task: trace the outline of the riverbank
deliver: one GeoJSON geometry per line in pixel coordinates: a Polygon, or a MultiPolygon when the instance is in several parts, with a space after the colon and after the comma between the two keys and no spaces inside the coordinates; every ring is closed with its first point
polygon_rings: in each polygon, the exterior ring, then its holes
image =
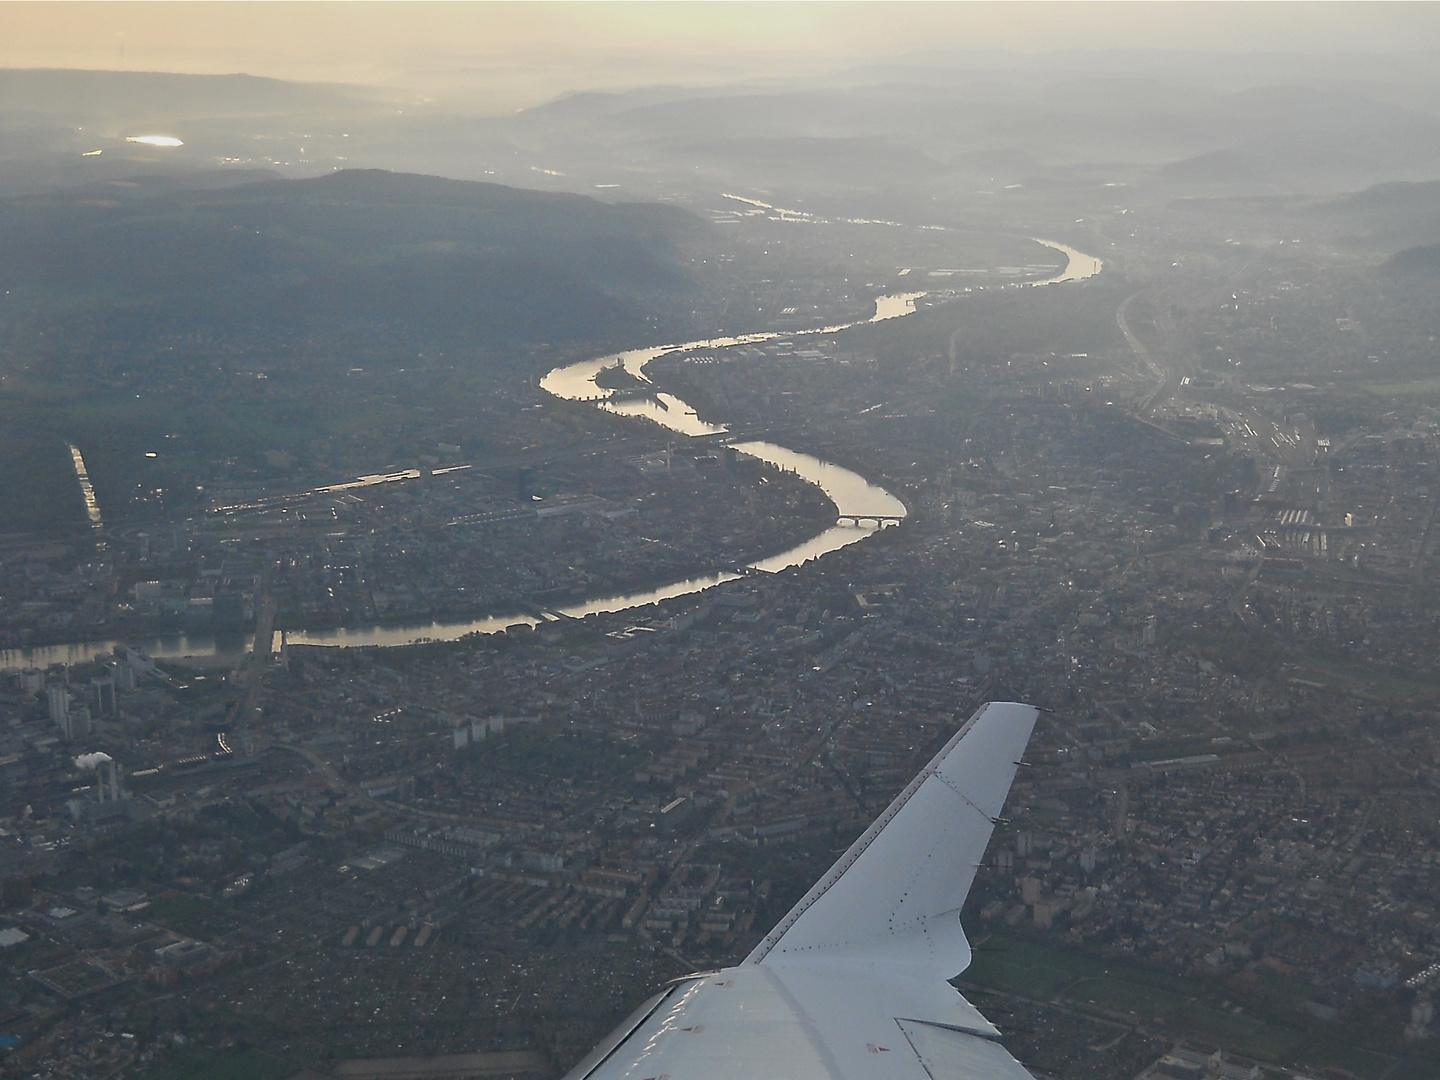
{"type": "MultiPolygon", "coordinates": [[[[642,606],[711,588],[750,572],[777,573],[865,540],[882,529],[902,523],[908,512],[900,498],[851,469],[769,442],[748,440],[726,444],[737,454],[787,470],[822,491],[836,507],[835,520],[768,557],[759,558],[743,566],[695,574],[648,587],[602,593],[592,598],[548,609],[545,617],[572,618],[642,606]]],[[[878,297],[874,315],[867,320],[795,332],[770,331],[637,349],[582,361],[554,369],[541,380],[541,388],[561,399],[588,403],[619,415],[642,417],[686,439],[727,435],[728,426],[702,420],[685,400],[657,391],[650,397],[612,400],[616,393],[596,384],[601,372],[620,366],[635,382],[651,384],[643,369],[657,357],[838,333],[853,327],[911,315],[923,291],[878,297]]],[[[0,651],[0,670],[82,663],[110,653],[122,643],[143,649],[158,660],[192,657],[240,659],[254,638],[247,635],[234,644],[204,633],[180,633],[133,641],[106,640],[0,651]]],[[[517,623],[540,624],[541,615],[514,612],[469,619],[289,631],[288,638],[295,644],[337,647],[400,646],[429,641],[452,641],[474,634],[498,633],[517,623]]],[[[1054,241],[1036,240],[1064,254],[1068,262],[1058,275],[1024,284],[1036,286],[1081,281],[1102,271],[1103,261],[1054,241]]]]}

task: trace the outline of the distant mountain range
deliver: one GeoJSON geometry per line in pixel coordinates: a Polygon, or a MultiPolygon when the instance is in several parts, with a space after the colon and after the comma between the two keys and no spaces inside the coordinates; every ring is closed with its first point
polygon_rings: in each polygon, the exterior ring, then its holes
{"type": "Polygon", "coordinates": [[[1122,189],[1128,200],[1235,194],[1335,194],[1389,181],[1420,181],[1440,175],[1440,77],[1412,56],[1388,65],[1356,58],[1327,64],[1277,56],[1244,58],[1196,55],[1073,56],[1044,59],[1001,56],[852,72],[830,84],[803,86],[800,81],[695,88],[671,86],[575,95],[515,114],[487,117],[476,100],[431,101],[359,87],[292,83],[250,77],[71,71],[0,71],[0,190],[15,193],[214,168],[272,168],[289,177],[314,176],[333,167],[381,167],[558,191],[594,191],[597,183],[638,200],[679,191],[700,195],[737,185],[785,199],[842,190],[884,194],[868,212],[881,216],[991,211],[985,200],[995,192],[1066,190],[1072,205],[1080,188],[1122,189]],[[187,145],[173,154],[125,143],[143,129],[173,133],[187,145]]]}
{"type": "Polygon", "coordinates": [[[1430,244],[1405,249],[1392,256],[1382,267],[1382,271],[1398,277],[1428,278],[1432,279],[1440,277],[1440,244],[1430,244]]]}
{"type": "MultiPolygon", "coordinates": [[[[1216,191],[1333,193],[1393,179],[1419,180],[1440,172],[1440,114],[1401,102],[1373,87],[1345,85],[1337,77],[1321,84],[1262,84],[1229,89],[1207,84],[1196,69],[1170,79],[1157,75],[1104,77],[1037,66],[1029,71],[995,71],[936,82],[902,81],[798,90],[660,91],[580,95],[489,124],[493,134],[546,149],[559,168],[577,171],[617,148],[643,143],[648,163],[700,161],[761,183],[824,184],[852,175],[856,184],[936,181],[1032,185],[1044,177],[1063,178],[1102,162],[1111,179],[1134,189],[1159,188],[1170,194],[1216,191]]],[[[1435,96],[1415,92],[1416,102],[1433,105],[1435,96]]]]}
{"type": "Polygon", "coordinates": [[[51,69],[0,69],[0,113],[19,113],[37,116],[86,116],[111,122],[149,122],[173,120],[176,116],[283,115],[347,108],[381,96],[375,91],[359,87],[293,82],[242,74],[204,75],[157,72],[127,72],[51,69]]]}

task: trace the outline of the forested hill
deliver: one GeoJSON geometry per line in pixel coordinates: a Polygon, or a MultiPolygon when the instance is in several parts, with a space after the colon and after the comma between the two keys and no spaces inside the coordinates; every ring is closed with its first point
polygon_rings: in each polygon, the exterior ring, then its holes
{"type": "Polygon", "coordinates": [[[277,337],[339,330],[373,332],[430,345],[484,347],[608,339],[638,328],[657,295],[674,297],[690,286],[680,249],[707,226],[682,210],[650,204],[610,205],[579,196],[376,171],[344,171],[318,179],[261,181],[217,190],[165,190],[171,183],[136,181],[0,201],[0,287],[9,292],[0,314],[12,331],[38,314],[83,314],[101,344],[124,347],[157,333],[277,337]]]}
{"type": "MultiPolygon", "coordinates": [[[[0,533],[84,522],[66,442],[81,446],[108,520],[195,511],[203,462],[232,458],[240,471],[262,469],[267,451],[288,453],[306,466],[324,454],[362,468],[434,440],[447,423],[472,443],[482,402],[514,389],[557,354],[631,346],[670,330],[666,318],[688,319],[694,286],[687,249],[703,244],[709,225],[682,210],[654,205],[610,205],[585,197],[371,170],[300,180],[246,177],[251,182],[216,188],[234,174],[141,178],[0,201],[0,533]]],[[[496,425],[514,419],[501,408],[496,425]]]]}

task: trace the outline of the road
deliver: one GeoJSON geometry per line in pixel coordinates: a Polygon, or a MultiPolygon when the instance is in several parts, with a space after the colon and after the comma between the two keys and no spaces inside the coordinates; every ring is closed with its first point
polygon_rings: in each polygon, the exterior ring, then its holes
{"type": "Polygon", "coordinates": [[[1167,399],[1171,394],[1165,393],[1173,381],[1171,373],[1157,362],[1149,350],[1132,330],[1128,320],[1128,310],[1131,303],[1143,293],[1137,292],[1127,297],[1119,306],[1116,317],[1120,329],[1135,356],[1157,381],[1157,385],[1145,399],[1137,406],[1137,415],[1143,419],[1147,418],[1157,399],[1164,393],[1167,399]]]}

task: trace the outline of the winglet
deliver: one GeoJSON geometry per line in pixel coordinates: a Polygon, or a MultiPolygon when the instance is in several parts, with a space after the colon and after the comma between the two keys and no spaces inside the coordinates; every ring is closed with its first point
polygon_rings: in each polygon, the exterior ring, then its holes
{"type": "Polygon", "coordinates": [[[919,964],[948,980],[968,967],[971,952],[957,920],[1036,721],[1037,708],[1022,703],[992,702],[979,709],[874,823],[744,960],[748,964],[839,957],[919,964]]]}

